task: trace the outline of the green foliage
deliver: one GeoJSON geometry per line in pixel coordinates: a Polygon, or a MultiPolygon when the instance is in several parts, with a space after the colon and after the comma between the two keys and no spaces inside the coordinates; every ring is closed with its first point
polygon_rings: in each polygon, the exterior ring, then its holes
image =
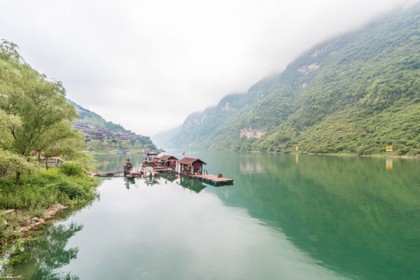
{"type": "Polygon", "coordinates": [[[77,152],[83,145],[82,137],[71,125],[71,120],[76,117],[75,109],[67,103],[65,97],[65,90],[61,82],[47,80],[47,78],[33,69],[20,57],[15,44],[3,40],[0,44],[0,116],[2,120],[0,127],[0,177],[14,173],[16,182],[19,182],[21,174],[31,170],[34,166],[28,163],[32,155],[38,155],[38,158],[48,158],[54,156],[60,156],[70,158],[77,156],[77,152]]]}
{"type": "Polygon", "coordinates": [[[18,173],[30,172],[36,168],[36,166],[27,161],[25,158],[17,154],[16,154],[0,149],[0,182],[3,177],[12,175],[18,173]]]}
{"type": "MultiPolygon", "coordinates": [[[[76,177],[75,174],[67,175],[63,172],[61,168],[55,168],[47,170],[43,170],[29,176],[23,176],[21,184],[17,185],[11,180],[4,180],[0,182],[0,209],[22,209],[24,210],[40,208],[45,208],[55,203],[69,204],[73,205],[87,202],[95,197],[95,187],[98,183],[97,179],[90,177],[84,173],[80,173],[76,177]]],[[[79,172],[77,165],[73,165],[74,169],[70,168],[71,172],[79,172]]]]}
{"type": "Polygon", "coordinates": [[[61,165],[59,168],[62,173],[68,176],[81,176],[83,173],[83,168],[80,164],[72,163],[68,163],[61,165]]]}
{"type": "Polygon", "coordinates": [[[124,132],[126,131],[121,125],[110,122],[108,122],[99,115],[85,108],[70,100],[67,100],[68,103],[75,108],[76,111],[78,116],[78,119],[74,120],[75,123],[84,123],[94,125],[95,127],[102,128],[108,128],[116,132],[124,132]]]}
{"type": "Polygon", "coordinates": [[[12,150],[21,155],[27,156],[33,151],[40,148],[40,143],[46,138],[59,139],[63,138],[63,132],[57,133],[58,126],[61,128],[63,122],[68,121],[76,116],[74,109],[65,101],[65,90],[60,82],[55,82],[47,81],[45,77],[34,70],[15,55],[16,51],[12,54],[7,52],[8,49],[12,48],[9,43],[3,42],[0,47],[0,52],[2,52],[0,64],[0,91],[2,94],[0,101],[0,109],[11,115],[18,116],[23,124],[17,127],[9,127],[9,131],[13,136],[12,150]]]}
{"type": "Polygon", "coordinates": [[[34,162],[34,158],[45,159],[55,156],[83,161],[81,150],[84,146],[83,136],[72,128],[71,121],[77,116],[74,108],[68,104],[65,98],[65,90],[60,82],[50,81],[43,75],[34,70],[20,57],[15,44],[4,41],[0,42],[0,194],[0,250],[6,244],[18,237],[17,231],[21,225],[27,224],[32,217],[38,216],[53,204],[76,205],[89,202],[96,196],[94,187],[98,185],[98,180],[90,177],[84,173],[81,164],[66,164],[59,169],[42,170],[38,164],[34,162]],[[13,214],[2,215],[3,209],[14,209],[13,214]]]}
{"type": "Polygon", "coordinates": [[[91,198],[90,194],[87,189],[84,188],[78,185],[69,183],[70,184],[60,184],[58,187],[59,192],[63,195],[67,197],[71,200],[82,199],[82,200],[91,198]]]}
{"type": "Polygon", "coordinates": [[[207,109],[203,112],[190,115],[184,123],[180,132],[168,142],[176,145],[210,149],[251,150],[293,152],[297,143],[301,151],[311,153],[339,153],[370,154],[383,152],[386,145],[391,143],[400,155],[419,155],[420,91],[420,36],[420,6],[417,5],[408,10],[400,11],[379,20],[355,32],[343,35],[315,47],[289,65],[281,74],[265,79],[251,87],[247,94],[237,95],[230,99],[223,99],[216,108],[207,109]],[[260,132],[264,136],[244,137],[243,130],[260,132]],[[226,111],[227,102],[231,108],[226,111]]]}
{"type": "Polygon", "coordinates": [[[6,113],[4,110],[0,109],[0,119],[2,120],[0,124],[0,148],[5,149],[10,149],[12,145],[13,141],[13,135],[12,133],[22,126],[22,122],[20,118],[17,116],[6,113]]]}
{"type": "Polygon", "coordinates": [[[73,164],[68,164],[66,168],[54,168],[47,170],[41,170],[33,174],[22,176],[20,185],[15,184],[14,180],[10,178],[6,178],[0,181],[0,214],[3,209],[14,209],[14,214],[0,215],[0,253],[2,248],[20,236],[17,231],[21,225],[27,224],[32,217],[42,217],[42,213],[50,206],[57,203],[74,206],[86,204],[96,197],[96,193],[95,188],[99,183],[98,179],[89,176],[80,171],[80,166],[73,164]]]}

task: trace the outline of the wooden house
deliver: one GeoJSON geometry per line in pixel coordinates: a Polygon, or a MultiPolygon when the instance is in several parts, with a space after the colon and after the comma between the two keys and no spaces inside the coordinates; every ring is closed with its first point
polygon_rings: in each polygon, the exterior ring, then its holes
{"type": "Polygon", "coordinates": [[[164,155],[159,158],[163,165],[163,167],[168,168],[175,170],[176,166],[176,164],[178,160],[176,157],[169,155],[164,155]]]}
{"type": "Polygon", "coordinates": [[[178,162],[177,161],[176,169],[177,173],[183,174],[186,175],[202,175],[203,173],[203,167],[206,163],[197,158],[191,158],[185,157],[178,162]]]}

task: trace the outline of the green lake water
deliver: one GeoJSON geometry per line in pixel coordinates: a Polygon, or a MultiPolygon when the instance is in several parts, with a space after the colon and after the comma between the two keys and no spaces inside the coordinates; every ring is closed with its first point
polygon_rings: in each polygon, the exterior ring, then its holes
{"type": "MultiPolygon", "coordinates": [[[[250,279],[420,279],[420,161],[412,160],[319,156],[201,152],[186,155],[200,158],[207,163],[205,169],[214,174],[220,172],[236,181],[233,186],[217,187],[202,184],[198,181],[172,176],[161,177],[154,180],[114,178],[104,180],[98,190],[98,199],[88,206],[72,213],[66,213],[58,222],[39,231],[36,239],[25,246],[25,258],[14,266],[14,274],[30,279],[250,279]]],[[[102,170],[121,169],[125,156],[104,156],[99,158],[102,170]]],[[[130,156],[133,163],[140,163],[142,157],[130,156]]]]}

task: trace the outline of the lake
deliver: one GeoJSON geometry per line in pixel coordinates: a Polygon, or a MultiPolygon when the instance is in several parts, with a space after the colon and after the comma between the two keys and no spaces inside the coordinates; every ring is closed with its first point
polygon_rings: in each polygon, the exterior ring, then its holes
{"type": "MultiPolygon", "coordinates": [[[[396,159],[320,156],[210,152],[188,153],[188,157],[198,157],[207,163],[205,169],[214,174],[221,172],[226,176],[235,180],[233,186],[215,187],[193,180],[169,175],[146,181],[142,179],[129,180],[122,178],[104,179],[98,190],[98,198],[91,205],[64,215],[58,222],[39,231],[36,238],[25,246],[25,257],[14,265],[15,275],[22,275],[28,279],[266,279],[420,279],[420,161],[396,159]]],[[[99,156],[102,171],[121,169],[126,156],[99,156]]],[[[143,157],[129,155],[133,163],[140,163],[143,157]]]]}

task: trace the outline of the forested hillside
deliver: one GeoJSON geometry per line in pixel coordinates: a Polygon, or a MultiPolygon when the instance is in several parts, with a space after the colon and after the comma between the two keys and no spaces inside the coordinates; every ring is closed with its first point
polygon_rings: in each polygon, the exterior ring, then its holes
{"type": "Polygon", "coordinates": [[[397,154],[420,154],[420,5],[408,9],[396,12],[372,23],[354,32],[342,35],[316,46],[290,64],[281,74],[262,80],[251,87],[247,93],[231,95],[222,99],[216,107],[210,108],[201,113],[194,113],[187,118],[178,133],[170,139],[170,143],[179,146],[213,149],[250,150],[292,152],[298,144],[300,151],[314,153],[346,153],[369,154],[383,152],[386,145],[392,144],[397,154]]]}
{"type": "Polygon", "coordinates": [[[108,122],[99,115],[85,108],[70,100],[67,100],[69,104],[73,106],[78,114],[78,118],[73,121],[74,124],[83,124],[83,123],[92,125],[99,128],[107,128],[112,130],[116,132],[122,132],[126,131],[121,125],[112,123],[113,122],[108,122]]]}
{"type": "Polygon", "coordinates": [[[126,149],[135,150],[155,148],[155,146],[150,139],[150,137],[137,134],[131,131],[126,129],[122,126],[105,120],[99,115],[81,106],[70,100],[66,101],[75,108],[78,116],[73,122],[74,127],[84,134],[89,150],[105,152],[116,149],[126,149]]]}

